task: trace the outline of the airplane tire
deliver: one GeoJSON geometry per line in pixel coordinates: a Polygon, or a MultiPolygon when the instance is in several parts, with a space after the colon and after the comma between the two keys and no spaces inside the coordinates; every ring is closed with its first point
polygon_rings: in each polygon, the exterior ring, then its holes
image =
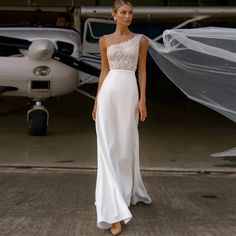
{"type": "Polygon", "coordinates": [[[37,136],[42,136],[46,135],[47,131],[47,117],[48,115],[46,111],[42,110],[34,110],[29,113],[28,127],[28,131],[30,135],[37,136]]]}

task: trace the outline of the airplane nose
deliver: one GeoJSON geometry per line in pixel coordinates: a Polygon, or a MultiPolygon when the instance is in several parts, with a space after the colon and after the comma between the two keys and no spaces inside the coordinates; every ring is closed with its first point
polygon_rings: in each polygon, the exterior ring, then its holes
{"type": "Polygon", "coordinates": [[[37,39],[39,40],[34,40],[30,46],[28,52],[28,56],[32,58],[37,60],[41,60],[43,61],[48,60],[53,57],[52,56],[54,51],[54,45],[52,41],[45,39],[37,39]]]}

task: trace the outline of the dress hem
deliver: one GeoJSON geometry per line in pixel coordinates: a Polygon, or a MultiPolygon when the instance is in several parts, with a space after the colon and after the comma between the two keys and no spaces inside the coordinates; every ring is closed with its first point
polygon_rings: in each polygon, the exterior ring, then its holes
{"type": "Polygon", "coordinates": [[[111,221],[109,220],[99,220],[97,223],[97,227],[101,229],[107,229],[111,228],[112,224],[120,221],[124,221],[125,225],[126,224],[134,217],[132,215],[128,217],[123,218],[125,217],[120,217],[116,219],[111,221]]]}

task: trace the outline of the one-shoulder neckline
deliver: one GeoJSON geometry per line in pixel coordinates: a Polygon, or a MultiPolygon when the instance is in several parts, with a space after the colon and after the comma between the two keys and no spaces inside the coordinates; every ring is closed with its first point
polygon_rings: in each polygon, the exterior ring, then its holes
{"type": "Polygon", "coordinates": [[[121,44],[126,43],[132,40],[138,36],[139,35],[141,34],[134,33],[136,34],[131,38],[127,39],[129,40],[122,41],[118,43],[114,43],[108,46],[107,47],[107,51],[108,49],[109,48],[113,46],[116,46],[121,44]]]}

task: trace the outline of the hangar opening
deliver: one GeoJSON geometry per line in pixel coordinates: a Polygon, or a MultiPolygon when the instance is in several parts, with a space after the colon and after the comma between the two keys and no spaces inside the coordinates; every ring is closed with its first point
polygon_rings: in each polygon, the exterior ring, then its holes
{"type": "MultiPolygon", "coordinates": [[[[146,123],[140,123],[141,155],[145,157],[142,162],[143,166],[150,168],[156,166],[172,168],[177,166],[183,168],[192,166],[191,155],[194,159],[194,167],[201,168],[206,160],[209,167],[213,165],[217,167],[235,167],[232,159],[224,159],[214,160],[209,157],[211,153],[225,150],[235,145],[235,127],[233,123],[217,113],[190,100],[163,74],[150,57],[147,57],[147,87],[148,119],[146,123]]],[[[93,101],[83,95],[75,93],[71,95],[63,96],[58,100],[54,99],[47,102],[47,106],[53,112],[50,116],[48,136],[41,138],[27,136],[24,124],[25,101],[18,98],[1,97],[0,101],[2,113],[1,119],[2,147],[2,155],[6,156],[2,163],[6,164],[29,165],[35,164],[43,166],[48,165],[65,165],[68,157],[72,165],[85,166],[95,166],[96,149],[94,127],[90,114],[93,106],[93,101]],[[15,145],[14,150],[10,148],[13,141],[15,145]],[[11,107],[18,112],[10,112],[11,107]],[[17,110],[22,107],[22,111],[17,110]]],[[[13,25],[31,27],[53,27],[57,14],[61,11],[40,10],[32,11],[10,11],[2,10],[0,13],[3,19],[2,26],[8,26],[13,25]]],[[[161,19],[150,21],[135,20],[131,28],[134,32],[141,33],[153,38],[159,35],[166,29],[172,28],[184,21],[185,17],[169,19],[161,19]]],[[[215,26],[234,27],[235,19],[226,17],[223,22],[220,17],[216,17],[189,24],[184,27],[215,26]]],[[[48,89],[51,83],[38,80],[31,84],[33,88],[48,89]]],[[[91,43],[96,43],[101,32],[96,24],[95,38],[90,34],[86,34],[86,40],[91,43]]],[[[58,47],[67,54],[71,54],[73,45],[58,42],[58,47]]],[[[95,95],[97,85],[92,83],[85,86],[85,91],[95,95]]],[[[85,19],[80,19],[80,29],[76,29],[83,39],[85,19]]],[[[109,33],[111,29],[106,28],[105,33],[109,33]]],[[[10,56],[16,52],[10,52],[7,56],[10,56]]]]}

